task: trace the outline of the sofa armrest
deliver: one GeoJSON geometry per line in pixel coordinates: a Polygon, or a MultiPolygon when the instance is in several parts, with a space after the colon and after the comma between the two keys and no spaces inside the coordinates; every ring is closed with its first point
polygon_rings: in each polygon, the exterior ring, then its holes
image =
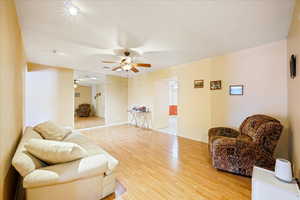
{"type": "Polygon", "coordinates": [[[33,171],[24,177],[23,184],[23,188],[33,188],[46,186],[60,184],[75,181],[81,179],[99,175],[104,174],[108,167],[108,163],[107,159],[105,155],[96,155],[87,157],[74,161],[61,164],[53,165],[37,169],[33,171]]]}

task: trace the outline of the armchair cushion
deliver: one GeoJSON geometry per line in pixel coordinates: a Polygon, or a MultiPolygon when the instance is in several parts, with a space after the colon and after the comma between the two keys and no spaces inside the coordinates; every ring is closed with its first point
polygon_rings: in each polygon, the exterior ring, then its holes
{"type": "Polygon", "coordinates": [[[49,166],[34,170],[31,173],[24,177],[23,184],[24,188],[33,188],[52,185],[56,184],[60,184],[73,181],[84,178],[86,178],[103,174],[107,169],[107,158],[103,155],[94,155],[78,160],[66,163],[49,166]]]}

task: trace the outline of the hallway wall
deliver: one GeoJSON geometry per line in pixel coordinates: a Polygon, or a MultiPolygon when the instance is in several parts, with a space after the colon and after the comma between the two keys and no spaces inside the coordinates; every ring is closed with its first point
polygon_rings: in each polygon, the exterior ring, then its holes
{"type": "Polygon", "coordinates": [[[128,108],[128,79],[126,78],[116,76],[108,75],[106,76],[105,91],[105,120],[106,124],[110,124],[123,122],[127,122],[128,120],[127,110],[128,108]]]}
{"type": "Polygon", "coordinates": [[[73,75],[73,70],[64,68],[52,67],[32,63],[28,63],[28,71],[26,75],[26,126],[33,126],[39,123],[49,120],[56,122],[61,125],[65,126],[74,127],[74,98],[73,75]]]}

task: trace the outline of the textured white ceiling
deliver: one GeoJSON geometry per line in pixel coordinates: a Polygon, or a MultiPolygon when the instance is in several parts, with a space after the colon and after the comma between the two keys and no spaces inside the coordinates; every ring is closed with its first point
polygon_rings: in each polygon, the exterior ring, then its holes
{"type": "MultiPolygon", "coordinates": [[[[80,16],[68,16],[64,8],[64,0],[16,0],[17,8],[24,40],[26,52],[29,61],[48,65],[70,67],[78,70],[98,72],[107,74],[113,73],[109,70],[103,70],[104,66],[112,67],[115,65],[102,64],[100,60],[116,60],[113,49],[132,48],[142,55],[137,61],[150,63],[154,66],[151,70],[194,61],[207,57],[218,55],[286,38],[293,10],[294,0],[73,0],[74,4],[80,8],[80,16]],[[53,54],[54,49],[61,53],[53,54]]],[[[125,73],[113,72],[122,76],[125,73]]]]}
{"type": "Polygon", "coordinates": [[[105,75],[101,73],[94,72],[84,71],[75,70],[74,75],[74,79],[77,80],[80,85],[90,86],[93,85],[102,84],[106,82],[105,75]]]}

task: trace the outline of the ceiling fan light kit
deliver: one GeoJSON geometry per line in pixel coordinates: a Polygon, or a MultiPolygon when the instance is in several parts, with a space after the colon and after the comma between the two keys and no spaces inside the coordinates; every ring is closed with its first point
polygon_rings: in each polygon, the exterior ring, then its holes
{"type": "Polygon", "coordinates": [[[139,72],[139,69],[138,71],[137,67],[141,67],[150,68],[151,66],[151,64],[141,63],[137,63],[133,62],[134,60],[132,56],[131,58],[131,54],[130,51],[126,50],[124,50],[124,55],[122,59],[118,62],[114,61],[102,61],[102,63],[108,63],[112,64],[114,63],[118,63],[119,65],[113,68],[112,67],[112,71],[127,71],[125,72],[131,71],[135,73],[139,72]]]}

